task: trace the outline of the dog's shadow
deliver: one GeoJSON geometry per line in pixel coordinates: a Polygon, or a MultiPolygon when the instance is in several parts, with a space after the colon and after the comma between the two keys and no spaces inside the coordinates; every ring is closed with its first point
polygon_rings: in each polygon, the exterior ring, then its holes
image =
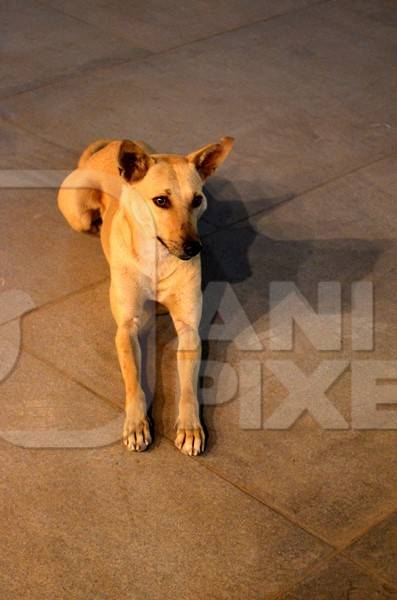
{"type": "MultiPolygon", "coordinates": [[[[308,239],[290,240],[272,239],[255,227],[252,215],[259,213],[263,215],[292,200],[294,194],[287,194],[281,197],[261,197],[260,190],[244,182],[239,182],[239,189],[244,189],[244,201],[231,183],[215,177],[206,191],[209,207],[202,220],[200,227],[204,245],[202,256],[203,289],[208,291],[211,282],[222,282],[222,285],[212,286],[211,293],[204,293],[203,319],[200,331],[203,343],[202,358],[200,373],[200,400],[207,380],[206,373],[206,361],[221,361],[225,359],[228,345],[233,342],[208,341],[208,333],[226,286],[230,285],[251,325],[255,328],[255,323],[269,311],[269,284],[275,281],[294,282],[315,310],[317,306],[318,283],[326,281],[337,281],[343,286],[359,280],[372,271],[375,263],[392,242],[385,240],[342,239],[312,240],[308,239]]],[[[156,380],[155,389],[154,417],[157,431],[163,431],[162,424],[168,419],[170,398],[166,398],[169,385],[164,379],[164,347],[176,336],[169,317],[157,318],[158,339],[155,368],[151,371],[156,380]]],[[[207,448],[216,445],[216,435],[213,425],[216,405],[203,406],[203,420],[209,434],[207,448]]],[[[175,364],[166,377],[176,377],[175,364]]]]}

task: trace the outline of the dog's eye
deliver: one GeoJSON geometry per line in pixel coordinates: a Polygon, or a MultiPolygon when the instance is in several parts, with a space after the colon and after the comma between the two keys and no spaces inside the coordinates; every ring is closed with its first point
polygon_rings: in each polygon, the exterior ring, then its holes
{"type": "Polygon", "coordinates": [[[195,208],[199,207],[201,205],[203,198],[203,196],[199,194],[198,194],[194,196],[192,203],[192,207],[195,208]]]}
{"type": "Polygon", "coordinates": [[[160,196],[152,198],[155,205],[161,208],[169,208],[170,204],[169,198],[166,196],[160,196]]]}

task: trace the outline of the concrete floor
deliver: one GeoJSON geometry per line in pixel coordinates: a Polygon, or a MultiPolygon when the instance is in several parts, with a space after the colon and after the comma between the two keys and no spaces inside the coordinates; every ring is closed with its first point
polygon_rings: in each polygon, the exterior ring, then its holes
{"type": "MultiPolygon", "coordinates": [[[[391,405],[382,430],[351,427],[352,368],[347,367],[326,394],[346,421],[346,429],[324,429],[307,413],[289,429],[243,428],[240,415],[252,393],[259,360],[263,369],[263,388],[258,396],[264,423],[289,395],[269,361],[293,361],[306,376],[326,361],[389,361],[390,378],[396,377],[397,335],[397,218],[397,10],[393,0],[285,0],[197,2],[48,0],[24,2],[15,0],[0,3],[2,29],[0,179],[2,200],[0,204],[0,356],[2,367],[0,426],[1,500],[0,595],[1,599],[201,599],[364,600],[397,598],[397,439],[395,411],[391,405]],[[156,436],[151,450],[140,455],[125,451],[109,423],[121,427],[123,391],[113,344],[114,328],[108,305],[108,273],[97,238],[72,233],[56,210],[55,189],[41,188],[36,178],[60,176],[72,168],[86,143],[101,137],[145,139],[162,151],[188,152],[223,135],[236,137],[235,152],[208,185],[211,206],[202,224],[206,245],[203,261],[205,281],[229,282],[260,342],[260,350],[228,340],[207,342],[204,356],[231,368],[215,390],[205,387],[204,419],[209,435],[207,452],[197,460],[184,457],[172,446],[175,411],[174,335],[167,316],[158,319],[157,389],[153,412],[156,436]],[[318,350],[298,327],[292,351],[272,350],[268,300],[270,281],[293,281],[316,309],[318,282],[340,281],[343,293],[343,343],[340,351],[318,350]],[[357,352],[351,322],[351,283],[365,279],[375,287],[375,349],[357,352]],[[255,361],[231,400],[227,384],[248,360],[255,361]],[[10,356],[18,344],[20,315],[28,310],[22,321],[22,349],[13,370],[10,356]],[[8,182],[14,177],[31,181],[20,189],[8,182]],[[6,170],[34,170],[29,175],[6,170]]],[[[357,403],[372,395],[364,389],[357,403]]]]}

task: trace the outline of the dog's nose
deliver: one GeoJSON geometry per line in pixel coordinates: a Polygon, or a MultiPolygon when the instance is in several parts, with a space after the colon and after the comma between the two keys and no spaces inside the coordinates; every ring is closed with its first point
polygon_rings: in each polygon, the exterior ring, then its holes
{"type": "Polygon", "coordinates": [[[201,250],[202,249],[202,245],[199,241],[193,240],[189,240],[191,241],[188,241],[183,244],[183,248],[184,252],[187,256],[192,257],[196,256],[201,250]]]}

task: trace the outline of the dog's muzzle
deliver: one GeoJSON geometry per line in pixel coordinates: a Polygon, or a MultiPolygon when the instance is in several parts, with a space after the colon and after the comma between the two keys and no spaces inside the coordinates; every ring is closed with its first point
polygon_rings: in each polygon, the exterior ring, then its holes
{"type": "Polygon", "coordinates": [[[183,252],[179,253],[177,246],[172,245],[171,247],[167,244],[158,236],[157,237],[158,241],[172,254],[176,255],[179,259],[184,260],[189,260],[201,252],[202,248],[201,242],[197,240],[187,240],[183,243],[182,248],[183,252]]]}

